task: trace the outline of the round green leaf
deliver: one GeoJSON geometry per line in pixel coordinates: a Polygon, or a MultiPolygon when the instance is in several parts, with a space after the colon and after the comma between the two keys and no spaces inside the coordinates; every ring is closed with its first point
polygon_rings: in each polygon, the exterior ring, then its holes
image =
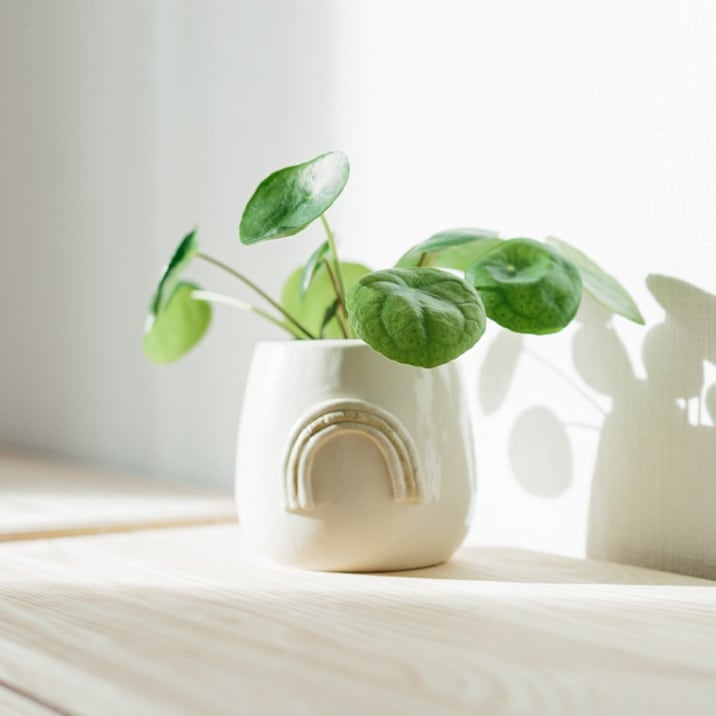
{"type": "Polygon", "coordinates": [[[175,250],[168,263],[164,268],[158,284],[150,303],[150,313],[157,315],[165,307],[178,285],[181,274],[197,253],[199,249],[197,237],[197,229],[195,229],[184,237],[175,250]]]}
{"type": "MultiPolygon", "coordinates": [[[[324,326],[324,319],[337,297],[328,272],[324,269],[316,272],[303,297],[301,291],[304,268],[300,267],[289,275],[282,289],[281,304],[285,310],[293,316],[315,335],[319,335],[323,331],[324,338],[342,338],[343,334],[337,318],[333,315],[324,326]]],[[[341,262],[341,269],[346,292],[362,277],[371,272],[370,268],[357,263],[341,262]]]]}
{"type": "Polygon", "coordinates": [[[502,239],[485,237],[481,239],[445,250],[436,259],[435,266],[440,267],[453,269],[464,272],[480,258],[484,254],[491,250],[502,242],[502,239]]]}
{"type": "Polygon", "coordinates": [[[547,237],[546,242],[554,248],[577,267],[581,274],[584,289],[588,291],[595,299],[611,311],[639,324],[644,324],[644,319],[635,302],[623,286],[582,252],[569,244],[554,237],[547,237]]]}
{"type": "Polygon", "coordinates": [[[519,238],[505,241],[484,255],[468,270],[466,277],[482,296],[488,316],[499,324],[513,331],[522,333],[545,334],[561,330],[572,320],[579,306],[582,292],[582,284],[579,272],[573,264],[550,247],[530,239],[519,238]]]}
{"type": "Polygon", "coordinates": [[[430,368],[453,360],[474,345],[485,330],[485,313],[481,299],[474,289],[463,280],[444,271],[430,268],[399,268],[375,272],[363,277],[348,294],[347,305],[350,320],[358,336],[378,352],[395,361],[430,368]]]}
{"type": "Polygon", "coordinates": [[[207,302],[192,298],[192,293],[200,287],[189,282],[179,282],[164,306],[158,313],[149,312],[145,327],[143,341],[143,351],[147,358],[156,363],[170,363],[180,358],[201,340],[211,321],[211,307],[207,302]]]}
{"type": "Polygon", "coordinates": [[[274,239],[296,234],[324,213],[341,193],[349,177],[349,164],[345,155],[339,152],[329,152],[307,162],[276,171],[262,181],[247,204],[241,219],[239,233],[241,242],[248,245],[269,239],[274,239]]]}
{"type": "Polygon", "coordinates": [[[395,267],[407,268],[422,266],[428,267],[439,266],[464,271],[478,259],[482,254],[491,249],[501,242],[496,232],[481,229],[467,228],[445,230],[436,234],[412,248],[401,257],[395,267]]]}

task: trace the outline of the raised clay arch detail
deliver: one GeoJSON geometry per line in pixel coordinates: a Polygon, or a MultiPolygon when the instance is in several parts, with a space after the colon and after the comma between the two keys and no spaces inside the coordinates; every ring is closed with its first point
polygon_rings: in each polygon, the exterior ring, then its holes
{"type": "Polygon", "coordinates": [[[371,440],[383,455],[389,475],[394,502],[418,503],[423,501],[423,491],[420,485],[415,448],[406,430],[394,416],[372,404],[358,400],[343,400],[325,403],[313,409],[296,423],[289,439],[285,464],[285,508],[291,512],[307,511],[313,509],[314,503],[311,480],[311,467],[318,448],[326,441],[343,432],[359,433],[371,440]]]}

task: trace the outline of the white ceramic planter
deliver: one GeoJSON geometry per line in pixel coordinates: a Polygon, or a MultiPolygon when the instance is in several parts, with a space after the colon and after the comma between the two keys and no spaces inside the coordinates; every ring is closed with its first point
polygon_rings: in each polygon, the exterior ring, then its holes
{"type": "Polygon", "coordinates": [[[451,556],[467,534],[474,494],[474,465],[471,428],[459,373],[453,364],[427,370],[389,361],[358,340],[262,342],[255,349],[247,385],[238,438],[236,493],[241,526],[258,551],[276,562],[308,569],[340,571],[377,571],[415,568],[443,562],[451,556]]]}

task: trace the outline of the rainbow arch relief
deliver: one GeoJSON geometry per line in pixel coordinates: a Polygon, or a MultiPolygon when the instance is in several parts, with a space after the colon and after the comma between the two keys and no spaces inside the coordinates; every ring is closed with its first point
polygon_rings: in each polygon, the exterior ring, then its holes
{"type": "Polygon", "coordinates": [[[394,501],[406,503],[419,503],[423,501],[423,489],[421,484],[415,447],[408,433],[399,421],[389,413],[365,401],[353,400],[341,400],[320,404],[298,421],[291,432],[286,452],[285,469],[285,509],[290,512],[300,512],[312,510],[315,506],[311,480],[311,469],[315,455],[325,442],[345,433],[357,433],[370,440],[380,451],[385,461],[394,501]]]}

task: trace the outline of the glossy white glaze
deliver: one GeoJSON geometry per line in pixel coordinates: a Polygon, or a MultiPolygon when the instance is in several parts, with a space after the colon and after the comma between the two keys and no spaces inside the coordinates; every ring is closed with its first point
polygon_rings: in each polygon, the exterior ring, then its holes
{"type": "Polygon", "coordinates": [[[239,429],[236,488],[239,516],[243,529],[259,551],[274,561],[298,567],[322,570],[365,571],[415,568],[446,561],[467,535],[474,494],[474,465],[471,429],[460,377],[454,364],[429,370],[398,364],[379,355],[359,340],[262,342],[255,348],[239,429]]]}

